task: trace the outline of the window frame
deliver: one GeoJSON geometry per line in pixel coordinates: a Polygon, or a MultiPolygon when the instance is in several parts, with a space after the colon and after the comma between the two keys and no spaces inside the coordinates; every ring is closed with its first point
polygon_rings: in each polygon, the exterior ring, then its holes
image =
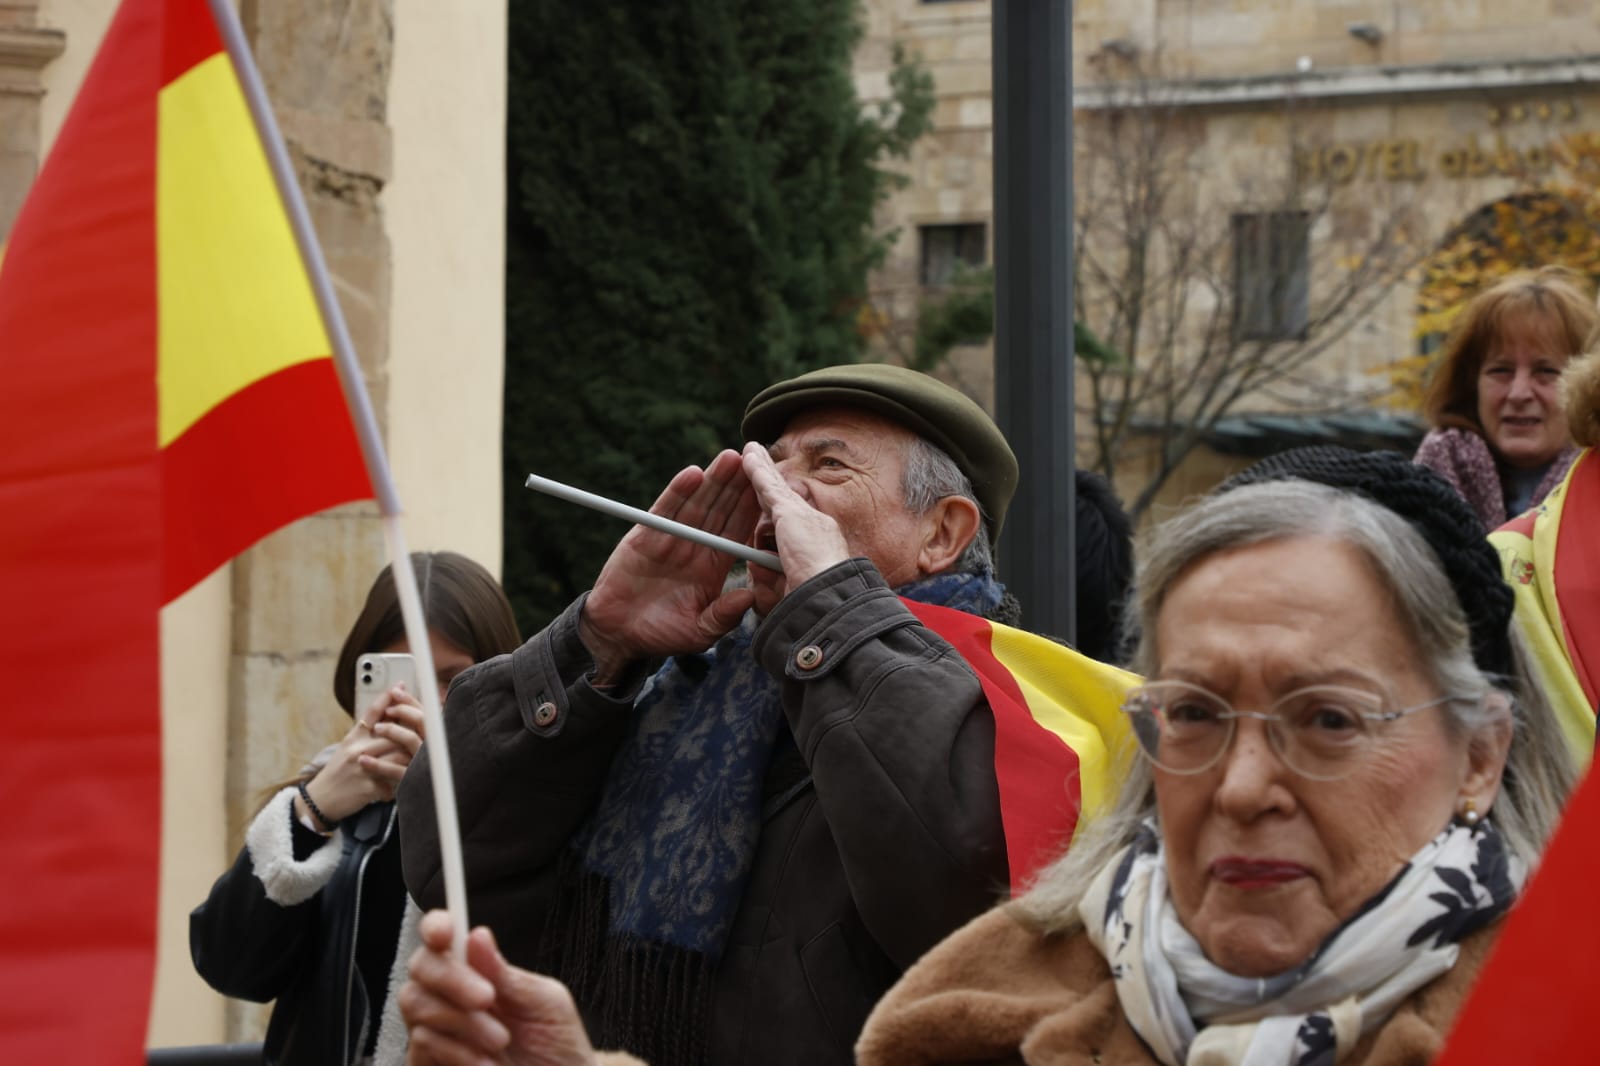
{"type": "Polygon", "coordinates": [[[974,221],[925,223],[917,225],[918,251],[918,278],[920,286],[930,289],[938,289],[948,286],[960,266],[979,268],[988,264],[988,222],[974,221]],[[952,238],[950,246],[935,253],[930,237],[945,237],[952,238]],[[947,263],[941,264],[942,276],[934,276],[934,254],[943,254],[947,263]]]}
{"type": "Polygon", "coordinates": [[[1235,343],[1253,341],[1303,341],[1309,333],[1311,213],[1301,210],[1277,210],[1261,212],[1234,212],[1230,218],[1233,260],[1233,304],[1232,333],[1235,343]]]}

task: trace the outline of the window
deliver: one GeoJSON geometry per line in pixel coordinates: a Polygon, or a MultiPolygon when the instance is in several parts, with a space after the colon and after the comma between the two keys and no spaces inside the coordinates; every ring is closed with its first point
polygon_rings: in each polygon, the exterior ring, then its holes
{"type": "Polygon", "coordinates": [[[1308,326],[1309,264],[1309,215],[1304,212],[1275,212],[1233,215],[1232,222],[1234,245],[1234,335],[1236,340],[1283,340],[1304,338],[1308,326]]]}
{"type": "Polygon", "coordinates": [[[920,279],[923,286],[943,286],[950,282],[960,266],[982,266],[986,261],[986,228],[983,222],[947,225],[926,225],[918,227],[921,249],[920,279]]]}

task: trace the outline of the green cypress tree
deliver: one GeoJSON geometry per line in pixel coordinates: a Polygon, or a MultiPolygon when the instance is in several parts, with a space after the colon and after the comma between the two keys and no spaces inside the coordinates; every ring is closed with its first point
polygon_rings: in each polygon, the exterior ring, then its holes
{"type": "Polygon", "coordinates": [[[532,471],[645,507],[675,471],[738,442],[738,420],[747,398],[775,379],[861,356],[863,339],[857,323],[869,270],[883,254],[886,236],[872,231],[873,211],[894,178],[881,168],[927,127],[932,105],[931,81],[921,68],[897,56],[891,102],[869,111],[857,100],[849,64],[860,35],[858,0],[773,3],[769,0],[590,0],[512,0],[508,153],[507,364],[504,428],[506,584],[526,632],[540,626],[592,581],[624,525],[522,488],[532,471]]]}

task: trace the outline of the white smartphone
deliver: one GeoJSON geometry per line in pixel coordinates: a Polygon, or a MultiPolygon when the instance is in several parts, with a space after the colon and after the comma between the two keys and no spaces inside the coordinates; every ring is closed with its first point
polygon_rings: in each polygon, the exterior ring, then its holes
{"type": "Polygon", "coordinates": [[[408,653],[368,653],[358,657],[356,664],[355,689],[355,710],[358,715],[365,711],[377,697],[403,681],[408,692],[417,694],[414,657],[408,653]]]}

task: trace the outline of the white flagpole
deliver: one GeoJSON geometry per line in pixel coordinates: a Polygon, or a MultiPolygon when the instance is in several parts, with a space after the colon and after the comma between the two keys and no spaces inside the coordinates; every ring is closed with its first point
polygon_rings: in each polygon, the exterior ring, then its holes
{"type": "Polygon", "coordinates": [[[468,927],[463,859],[451,766],[436,684],[429,682],[437,676],[415,574],[400,523],[402,511],[356,356],[329,274],[285,146],[241,26],[230,0],[207,0],[214,20],[233,65],[291,228],[332,348],[334,361],[381,514],[410,653],[415,658],[427,740],[448,909],[454,925],[453,953],[463,959],[468,927]]]}
{"type": "Polygon", "coordinates": [[[531,473],[524,482],[526,487],[594,510],[602,513],[674,535],[781,573],[783,569],[779,556],[637,508],[531,473]]]}

